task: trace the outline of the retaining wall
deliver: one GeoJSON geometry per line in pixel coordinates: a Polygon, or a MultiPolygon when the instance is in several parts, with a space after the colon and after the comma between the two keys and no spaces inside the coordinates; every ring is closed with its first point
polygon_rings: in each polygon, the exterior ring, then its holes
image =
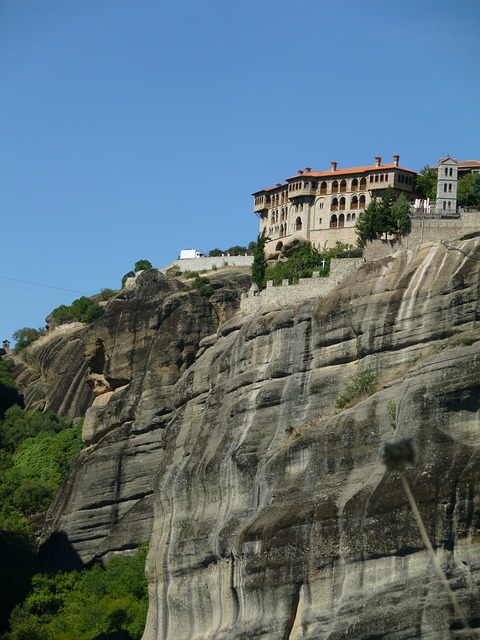
{"type": "Polygon", "coordinates": [[[208,271],[216,268],[217,269],[228,266],[234,266],[251,267],[253,260],[253,256],[231,256],[209,257],[183,259],[179,259],[164,267],[158,270],[164,273],[169,269],[173,267],[179,268],[182,272],[189,271],[208,271]]]}
{"type": "Polygon", "coordinates": [[[335,289],[347,276],[356,271],[364,262],[364,258],[344,258],[340,259],[332,259],[330,267],[330,275],[326,277],[301,278],[298,284],[291,285],[286,282],[279,287],[267,282],[267,288],[258,293],[249,292],[242,295],[240,310],[245,313],[255,313],[264,306],[288,306],[296,303],[300,303],[306,300],[325,296],[335,289]]]}

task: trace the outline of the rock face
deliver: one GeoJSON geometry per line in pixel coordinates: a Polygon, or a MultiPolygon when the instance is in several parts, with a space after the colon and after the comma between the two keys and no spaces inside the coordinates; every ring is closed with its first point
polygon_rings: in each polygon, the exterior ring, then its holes
{"type": "Polygon", "coordinates": [[[68,479],[60,489],[48,514],[41,554],[48,568],[70,569],[92,560],[136,547],[149,539],[153,520],[152,494],[154,473],[157,469],[164,444],[164,430],[173,409],[172,387],[194,360],[202,339],[211,334],[238,309],[240,293],[251,285],[247,270],[232,271],[227,278],[221,275],[210,277],[214,293],[206,297],[177,280],[153,270],[144,272],[138,278],[136,287],[126,289],[109,301],[103,316],[92,325],[64,327],[34,343],[27,353],[28,365],[17,365],[17,380],[21,382],[28,408],[40,395],[45,406],[71,419],[85,415],[83,438],[88,446],[81,454],[68,479]]]}
{"type": "MultiPolygon", "coordinates": [[[[52,566],[67,566],[124,551],[150,538],[147,572],[150,586],[150,605],[144,640],[270,639],[445,639],[465,637],[427,555],[398,476],[386,470],[380,458],[385,442],[409,437],[417,455],[406,476],[454,592],[472,626],[480,626],[479,584],[480,580],[480,324],[479,295],[480,241],[474,238],[457,243],[461,251],[449,251],[442,245],[424,245],[415,254],[404,252],[365,264],[333,293],[321,299],[282,309],[264,307],[255,316],[236,313],[242,276],[207,299],[152,274],[132,292],[110,302],[104,316],[89,328],[76,330],[65,340],[82,340],[79,358],[89,384],[75,402],[88,406],[84,430],[88,446],[50,509],[44,551],[52,566]],[[336,400],[367,367],[379,374],[379,386],[348,409],[336,409],[336,400]]],[[[52,405],[55,392],[45,394],[52,405]]],[[[64,380],[67,390],[76,385],[64,380]]]]}
{"type": "Polygon", "coordinates": [[[167,426],[154,491],[155,521],[147,566],[152,598],[144,640],[164,639],[329,638],[453,638],[461,628],[429,560],[398,477],[387,471],[380,460],[384,442],[412,437],[417,459],[406,475],[459,602],[472,625],[479,626],[480,543],[478,539],[480,490],[480,404],[479,241],[469,240],[459,246],[474,259],[439,245],[424,245],[416,256],[406,253],[364,265],[354,277],[326,299],[284,310],[234,319],[220,328],[218,337],[174,386],[175,412],[167,426]],[[378,391],[349,409],[338,412],[334,403],[357,372],[369,366],[381,375],[378,391]]]}

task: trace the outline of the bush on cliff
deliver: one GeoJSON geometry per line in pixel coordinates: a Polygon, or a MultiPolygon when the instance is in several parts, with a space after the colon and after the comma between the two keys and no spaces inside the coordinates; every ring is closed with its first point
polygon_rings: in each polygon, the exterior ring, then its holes
{"type": "Polygon", "coordinates": [[[25,327],[14,332],[12,337],[16,342],[15,351],[18,352],[26,348],[27,347],[43,335],[46,333],[43,329],[36,329],[28,327],[25,327]]]}
{"type": "Polygon", "coordinates": [[[82,296],[72,302],[71,306],[61,305],[52,311],[51,316],[55,324],[59,325],[75,321],[83,322],[89,324],[102,315],[104,310],[94,299],[84,296],[82,296]]]}
{"type": "Polygon", "coordinates": [[[297,283],[299,278],[306,278],[311,277],[314,271],[318,271],[322,277],[329,274],[331,259],[341,254],[348,254],[349,251],[354,251],[352,245],[337,242],[335,247],[320,252],[315,246],[308,242],[302,242],[300,245],[285,262],[277,262],[273,267],[269,267],[266,271],[265,280],[273,280],[276,285],[280,285],[284,279],[288,279],[291,283],[297,283]]]}

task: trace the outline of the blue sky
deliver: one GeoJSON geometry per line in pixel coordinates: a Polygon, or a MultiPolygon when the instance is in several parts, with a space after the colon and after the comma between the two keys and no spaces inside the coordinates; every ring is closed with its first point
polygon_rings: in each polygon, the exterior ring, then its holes
{"type": "Polygon", "coordinates": [[[461,160],[480,159],[480,1],[406,0],[399,2],[344,0],[304,0],[300,4],[284,0],[174,0],[2,0],[0,7],[0,206],[2,226],[0,269],[0,339],[9,338],[17,328],[43,326],[45,316],[59,304],[70,304],[77,296],[119,286],[123,274],[144,257],[160,268],[175,259],[182,248],[208,249],[244,245],[256,238],[259,223],[253,213],[251,192],[276,183],[306,166],[325,171],[335,159],[341,167],[371,164],[376,154],[388,161],[398,152],[401,164],[416,171],[448,154],[461,160]]]}

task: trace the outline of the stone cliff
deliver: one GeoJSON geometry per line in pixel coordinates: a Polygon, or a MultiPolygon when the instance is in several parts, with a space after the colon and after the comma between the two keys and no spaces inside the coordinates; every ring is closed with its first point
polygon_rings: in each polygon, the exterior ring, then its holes
{"type": "Polygon", "coordinates": [[[237,313],[239,290],[247,286],[241,276],[223,281],[210,301],[154,274],[110,302],[100,321],[38,345],[29,357],[39,370],[35,381],[22,372],[27,397],[41,388],[47,404],[73,417],[88,408],[84,429],[87,446],[50,509],[43,553],[54,567],[124,551],[150,538],[147,572],[150,586],[150,606],[144,640],[284,638],[441,639],[467,637],[461,630],[425,550],[397,475],[387,472],[380,458],[384,442],[412,437],[417,459],[406,473],[436,551],[472,627],[479,627],[480,531],[480,324],[479,297],[480,239],[474,238],[456,243],[462,252],[435,243],[366,263],[327,296],[285,308],[265,307],[255,315],[237,313]],[[368,366],[380,375],[375,392],[342,412],[334,405],[350,381],[368,366]],[[58,369],[65,393],[54,391],[58,369]]]}

